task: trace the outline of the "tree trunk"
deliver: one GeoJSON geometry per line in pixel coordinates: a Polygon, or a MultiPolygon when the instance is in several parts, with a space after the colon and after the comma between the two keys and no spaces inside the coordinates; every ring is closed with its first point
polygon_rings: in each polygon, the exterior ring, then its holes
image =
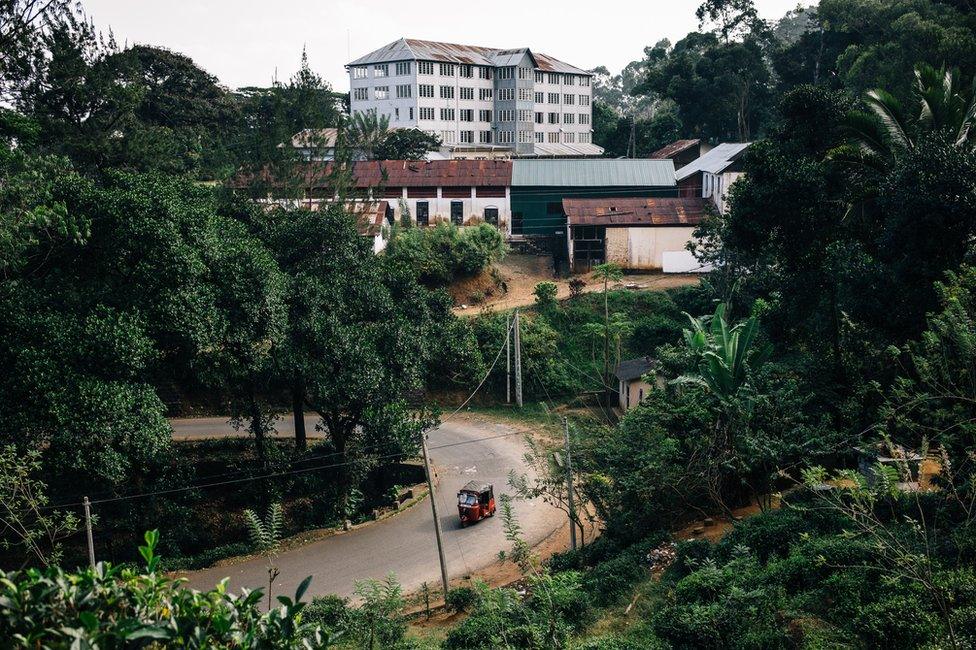
{"type": "Polygon", "coordinates": [[[256,454],[259,464],[262,469],[266,468],[267,461],[265,445],[266,443],[266,435],[260,406],[256,394],[256,390],[253,379],[250,386],[249,404],[248,405],[251,422],[251,429],[255,438],[256,450],[256,454]]]}
{"type": "Polygon", "coordinates": [[[294,424],[295,444],[297,451],[304,452],[307,448],[307,440],[304,417],[304,385],[300,376],[296,375],[294,381],[292,389],[292,404],[294,424]]]}

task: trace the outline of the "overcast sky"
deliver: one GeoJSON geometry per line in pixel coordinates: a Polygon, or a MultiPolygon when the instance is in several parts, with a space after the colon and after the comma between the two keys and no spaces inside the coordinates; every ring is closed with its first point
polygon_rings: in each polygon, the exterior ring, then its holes
{"type": "MultiPolygon", "coordinates": [[[[673,42],[698,27],[694,13],[701,0],[565,0],[561,2],[512,0],[221,0],[82,0],[86,12],[103,32],[111,27],[119,43],[160,45],[187,55],[229,87],[269,84],[276,70],[283,81],[298,67],[302,47],[306,45],[311,66],[338,90],[348,90],[348,78],[343,67],[348,61],[402,37],[407,37],[503,48],[528,47],[587,70],[603,64],[615,73],[631,61],[642,57],[643,48],[665,37],[673,42]]],[[[755,0],[763,18],[777,18],[797,5],[797,0],[755,0]]]]}

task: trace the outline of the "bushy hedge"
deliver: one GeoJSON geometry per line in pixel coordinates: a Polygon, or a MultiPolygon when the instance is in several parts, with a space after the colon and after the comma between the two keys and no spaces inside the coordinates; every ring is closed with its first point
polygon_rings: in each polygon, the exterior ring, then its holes
{"type": "Polygon", "coordinates": [[[313,624],[303,621],[301,615],[304,605],[300,601],[309,580],[302,584],[294,598],[279,596],[279,606],[266,613],[261,613],[261,603],[265,597],[259,589],[239,597],[228,594],[224,584],[205,592],[194,591],[158,572],[159,558],[154,555],[159,533],[146,533],[146,545],[139,549],[146,562],[145,573],[104,563],[72,573],[57,567],[6,573],[0,581],[0,637],[5,647],[56,648],[132,648],[136,647],[239,648],[272,648],[329,647],[329,640],[313,624]]]}
{"type": "Polygon", "coordinates": [[[449,223],[440,223],[430,228],[410,228],[398,229],[384,253],[395,263],[403,263],[414,272],[419,281],[430,287],[440,287],[451,283],[454,279],[476,275],[504,256],[506,247],[500,231],[491,225],[483,224],[461,228],[449,223]]]}

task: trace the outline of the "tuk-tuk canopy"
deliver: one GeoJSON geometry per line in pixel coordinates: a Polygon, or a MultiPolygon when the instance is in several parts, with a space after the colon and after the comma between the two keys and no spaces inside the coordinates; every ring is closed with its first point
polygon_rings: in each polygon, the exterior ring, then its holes
{"type": "Polygon", "coordinates": [[[479,481],[470,481],[461,488],[460,492],[469,492],[479,494],[490,491],[494,488],[491,484],[479,481]]]}

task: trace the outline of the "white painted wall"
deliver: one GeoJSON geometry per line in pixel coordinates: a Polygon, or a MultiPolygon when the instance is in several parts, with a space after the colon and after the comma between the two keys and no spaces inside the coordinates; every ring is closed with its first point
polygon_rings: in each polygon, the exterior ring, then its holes
{"type": "Polygon", "coordinates": [[[627,269],[642,270],[662,270],[664,266],[664,252],[685,252],[685,246],[693,239],[694,227],[657,226],[659,227],[634,227],[606,228],[606,248],[607,260],[618,264],[627,269]]]}
{"type": "Polygon", "coordinates": [[[442,196],[442,189],[438,187],[438,196],[430,198],[407,197],[407,188],[404,188],[403,196],[399,199],[395,198],[387,198],[394,211],[395,220],[399,222],[402,217],[402,208],[405,203],[409,211],[412,223],[417,224],[417,203],[422,202],[427,202],[429,207],[429,226],[441,222],[450,222],[451,212],[451,203],[455,201],[462,201],[464,220],[462,225],[473,225],[484,221],[484,212],[486,208],[496,208],[498,212],[498,227],[506,234],[510,234],[510,189],[506,187],[506,197],[476,197],[474,190],[468,198],[448,198],[442,196]]]}
{"type": "MultiPolygon", "coordinates": [[[[454,75],[441,75],[439,62],[434,62],[433,75],[419,74],[418,61],[411,61],[411,72],[407,75],[396,76],[396,62],[388,62],[389,77],[376,77],[377,64],[349,67],[350,95],[350,111],[354,113],[372,110],[389,117],[391,127],[409,128],[415,127],[436,135],[447,145],[461,144],[461,131],[473,131],[474,144],[480,144],[479,132],[492,130],[492,144],[498,144],[498,129],[522,129],[511,123],[498,124],[496,110],[514,108],[517,102],[499,102],[497,98],[499,83],[493,79],[482,79],[475,65],[473,77],[460,77],[460,65],[454,65],[454,75]],[[411,98],[397,99],[395,86],[403,84],[411,85],[411,98]],[[434,86],[434,98],[419,97],[419,84],[430,84],[434,86]],[[376,86],[388,86],[389,99],[379,100],[374,97],[376,86]],[[420,120],[420,107],[434,108],[434,120],[420,120]],[[460,100],[460,87],[472,87],[474,100],[460,100]],[[441,99],[440,86],[453,86],[454,98],[441,99]],[[454,121],[440,120],[441,108],[454,109],[454,121]],[[461,122],[461,109],[472,109],[474,122],[461,122]],[[480,89],[493,89],[493,100],[480,100],[480,89]],[[492,110],[492,121],[486,122],[480,119],[482,110],[492,110]],[[357,88],[367,88],[366,100],[355,99],[357,88]],[[365,78],[354,78],[354,68],[365,68],[365,78]]],[[[550,73],[543,73],[543,82],[528,81],[533,88],[532,93],[543,92],[544,103],[519,104],[534,110],[545,114],[544,124],[530,123],[534,132],[543,132],[543,142],[550,142],[550,133],[555,135],[559,143],[592,143],[592,85],[581,85],[581,75],[572,75],[572,84],[567,84],[565,75],[559,73],[559,83],[550,83],[550,73]],[[548,112],[560,113],[560,123],[549,125],[548,112]],[[558,93],[560,102],[554,104],[548,103],[549,93],[558,93]],[[574,114],[573,124],[564,124],[564,114],[574,114]],[[574,104],[564,104],[565,94],[573,94],[574,104]],[[586,114],[588,123],[580,124],[580,114],[586,114]],[[580,103],[580,94],[588,98],[585,105],[580,103]]],[[[517,141],[513,142],[504,146],[513,148],[517,141]]]]}

